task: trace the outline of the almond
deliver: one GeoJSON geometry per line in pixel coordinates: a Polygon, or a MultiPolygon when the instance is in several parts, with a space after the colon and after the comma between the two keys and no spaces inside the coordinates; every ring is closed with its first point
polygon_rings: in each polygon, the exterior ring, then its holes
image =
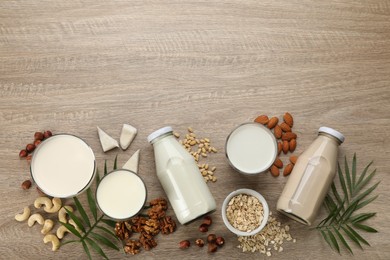
{"type": "Polygon", "coordinates": [[[265,125],[269,122],[269,119],[267,115],[261,115],[257,117],[254,121],[255,122],[265,125]]]}
{"type": "Polygon", "coordinates": [[[283,175],[286,176],[287,176],[292,172],[293,168],[293,164],[289,164],[284,168],[283,175]]]}
{"type": "Polygon", "coordinates": [[[287,132],[282,135],[282,140],[285,141],[290,141],[292,139],[296,139],[297,137],[297,135],[295,133],[291,132],[287,132]]]}
{"type": "Polygon", "coordinates": [[[275,177],[278,177],[280,173],[278,168],[274,165],[272,165],[270,169],[271,174],[275,177]]]}
{"type": "Polygon", "coordinates": [[[283,141],[282,148],[284,154],[286,154],[289,150],[289,142],[287,141],[283,141]]]}
{"type": "Polygon", "coordinates": [[[278,125],[276,125],[274,129],[274,134],[277,139],[280,139],[282,135],[282,128],[278,125]]]}
{"type": "Polygon", "coordinates": [[[269,121],[267,125],[268,128],[270,129],[274,128],[277,124],[279,120],[278,119],[277,117],[271,117],[273,118],[269,119],[269,121]]]}
{"type": "Polygon", "coordinates": [[[283,168],[283,163],[280,158],[276,158],[276,159],[273,165],[274,165],[278,168],[283,168]]]}
{"type": "Polygon", "coordinates": [[[279,156],[282,150],[282,142],[279,141],[277,144],[278,148],[278,154],[279,156]]]}
{"type": "Polygon", "coordinates": [[[292,152],[296,149],[297,143],[296,139],[291,139],[289,143],[289,148],[290,152],[292,152]]]}
{"type": "Polygon", "coordinates": [[[293,118],[291,114],[287,112],[286,112],[284,116],[283,117],[284,121],[291,127],[293,127],[293,118]]]}
{"type": "Polygon", "coordinates": [[[292,156],[291,155],[289,159],[292,164],[295,165],[298,158],[297,156],[293,155],[292,156]]]}
{"type": "Polygon", "coordinates": [[[291,127],[285,122],[284,122],[280,124],[281,129],[285,132],[291,132],[291,127]]]}

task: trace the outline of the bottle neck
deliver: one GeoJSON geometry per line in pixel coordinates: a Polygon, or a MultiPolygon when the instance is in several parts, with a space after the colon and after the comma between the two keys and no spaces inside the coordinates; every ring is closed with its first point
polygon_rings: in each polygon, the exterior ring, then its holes
{"type": "Polygon", "coordinates": [[[337,138],[332,135],[331,135],[327,133],[322,132],[318,133],[318,137],[319,136],[327,137],[328,138],[334,142],[339,146],[341,143],[341,141],[337,138]]]}
{"type": "Polygon", "coordinates": [[[171,132],[167,132],[169,133],[166,133],[155,138],[151,141],[152,146],[153,145],[163,139],[170,136],[173,136],[173,133],[171,132]]]}

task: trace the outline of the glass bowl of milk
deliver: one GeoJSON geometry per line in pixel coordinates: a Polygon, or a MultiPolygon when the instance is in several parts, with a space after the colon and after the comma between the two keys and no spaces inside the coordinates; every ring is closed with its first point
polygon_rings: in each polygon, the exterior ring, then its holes
{"type": "Polygon", "coordinates": [[[266,127],[258,123],[245,123],[238,126],[231,132],[227,138],[225,146],[225,153],[230,165],[237,171],[244,174],[248,174],[248,175],[261,173],[266,171],[271,167],[275,160],[277,155],[277,142],[272,132],[266,127]]]}
{"type": "Polygon", "coordinates": [[[90,146],[83,140],[76,136],[68,134],[56,134],[45,140],[35,149],[30,166],[30,171],[32,178],[39,188],[46,194],[53,197],[64,198],[72,197],[78,195],[87,189],[93,181],[96,171],[96,163],[94,154],[90,146]]]}
{"type": "Polygon", "coordinates": [[[135,173],[126,169],[117,169],[105,175],[98,184],[96,191],[96,199],[99,209],[107,216],[118,221],[126,220],[138,214],[143,209],[147,196],[147,191],[143,180],[135,173]]]}

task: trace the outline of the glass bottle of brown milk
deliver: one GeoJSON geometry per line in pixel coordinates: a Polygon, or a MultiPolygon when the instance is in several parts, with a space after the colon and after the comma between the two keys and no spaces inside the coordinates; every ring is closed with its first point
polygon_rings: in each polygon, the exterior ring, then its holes
{"type": "Polygon", "coordinates": [[[318,131],[318,136],[310,146],[299,157],[277,203],[277,210],[295,220],[301,223],[308,225],[312,224],[336,174],[338,147],[345,139],[341,133],[329,127],[321,127],[318,131]]]}

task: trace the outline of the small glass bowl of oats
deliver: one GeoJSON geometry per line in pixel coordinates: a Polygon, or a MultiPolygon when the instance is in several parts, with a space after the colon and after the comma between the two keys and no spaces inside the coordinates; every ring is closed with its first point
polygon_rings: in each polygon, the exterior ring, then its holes
{"type": "Polygon", "coordinates": [[[225,199],[222,206],[222,217],[225,225],[230,231],[239,236],[249,236],[257,234],[264,228],[267,223],[269,215],[269,207],[264,197],[256,191],[251,189],[240,189],[230,193],[225,199]]]}

